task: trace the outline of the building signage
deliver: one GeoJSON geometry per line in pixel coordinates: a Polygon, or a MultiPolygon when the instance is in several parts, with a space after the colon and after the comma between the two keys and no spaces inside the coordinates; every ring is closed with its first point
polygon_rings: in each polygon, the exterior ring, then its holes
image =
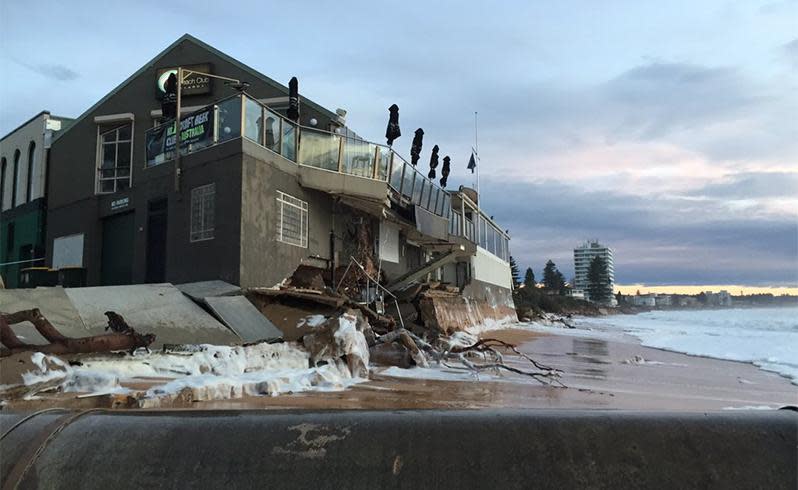
{"type": "MultiPolygon", "coordinates": [[[[181,138],[181,149],[196,149],[211,145],[214,137],[214,116],[215,112],[213,107],[209,107],[182,118],[180,122],[181,138]]],[[[147,166],[154,166],[172,158],[177,138],[175,124],[171,122],[149,130],[146,136],[147,166]]]]}
{"type": "Polygon", "coordinates": [[[111,201],[110,206],[111,211],[114,211],[128,207],[129,203],[129,197],[125,197],[123,198],[122,198],[111,201]]]}
{"type": "MultiPolygon", "coordinates": [[[[190,71],[184,78],[181,89],[181,95],[188,96],[192,95],[207,94],[211,92],[211,78],[197,73],[189,73],[192,71],[203,73],[211,73],[211,68],[210,64],[202,64],[198,65],[191,65],[183,66],[184,70],[190,71]]],[[[177,74],[177,67],[160,69],[157,71],[156,82],[156,90],[158,99],[162,98],[165,93],[165,84],[170,74],[177,74]]]]}

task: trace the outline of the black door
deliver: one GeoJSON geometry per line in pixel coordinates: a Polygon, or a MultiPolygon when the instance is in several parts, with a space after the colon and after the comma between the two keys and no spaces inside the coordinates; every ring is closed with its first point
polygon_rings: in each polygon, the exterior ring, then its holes
{"type": "Polygon", "coordinates": [[[158,283],[165,282],[166,278],[166,255],[167,233],[167,199],[160,199],[155,201],[151,201],[148,206],[146,266],[146,276],[145,281],[148,283],[158,283]]]}
{"type": "Polygon", "coordinates": [[[116,215],[103,220],[101,263],[101,285],[107,285],[132,284],[132,275],[134,243],[134,212],[124,214],[116,215]]]}

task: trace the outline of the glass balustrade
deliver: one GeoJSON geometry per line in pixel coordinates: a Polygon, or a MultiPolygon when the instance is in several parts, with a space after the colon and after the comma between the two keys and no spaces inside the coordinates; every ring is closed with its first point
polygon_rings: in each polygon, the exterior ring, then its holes
{"type": "Polygon", "coordinates": [[[306,165],[333,171],[338,171],[339,157],[340,153],[341,139],[340,135],[313,130],[306,128],[302,128],[299,149],[298,163],[306,165]]]}
{"type": "Polygon", "coordinates": [[[263,129],[264,125],[263,112],[263,107],[257,102],[251,98],[245,97],[244,100],[244,125],[245,123],[244,132],[245,137],[259,144],[263,145],[263,129]]]}
{"type": "Polygon", "coordinates": [[[366,141],[349,138],[344,138],[342,169],[343,173],[368,178],[373,178],[377,151],[377,145],[370,143],[366,141]]]}
{"type": "Polygon", "coordinates": [[[383,181],[388,181],[388,173],[390,168],[392,155],[390,148],[384,146],[378,145],[379,160],[378,165],[376,179],[383,181]]]}
{"type": "Polygon", "coordinates": [[[263,136],[263,140],[262,144],[268,149],[276,153],[281,153],[281,137],[282,133],[281,128],[281,123],[282,119],[276,114],[264,108],[263,136]]]}
{"type": "Polygon", "coordinates": [[[240,97],[235,97],[223,101],[217,104],[218,124],[218,142],[223,142],[232,139],[237,138],[241,136],[241,119],[242,101],[240,97]]]}

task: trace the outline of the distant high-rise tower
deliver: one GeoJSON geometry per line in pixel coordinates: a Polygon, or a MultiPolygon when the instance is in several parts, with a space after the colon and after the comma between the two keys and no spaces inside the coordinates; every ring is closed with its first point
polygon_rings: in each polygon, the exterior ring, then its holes
{"type": "Polygon", "coordinates": [[[611,248],[603,246],[597,241],[588,241],[574,249],[574,262],[575,272],[573,288],[576,291],[582,291],[586,299],[590,299],[588,291],[588,275],[590,264],[594,257],[598,256],[603,258],[607,265],[608,277],[610,288],[614,288],[614,268],[613,251],[611,248]]]}

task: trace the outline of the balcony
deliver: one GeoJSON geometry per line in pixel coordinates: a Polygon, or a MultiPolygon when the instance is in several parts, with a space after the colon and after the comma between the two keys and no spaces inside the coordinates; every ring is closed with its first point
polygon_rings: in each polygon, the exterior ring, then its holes
{"type": "MultiPolygon", "coordinates": [[[[343,192],[360,184],[383,183],[390,191],[390,198],[407,205],[415,205],[438,217],[448,221],[448,234],[467,239],[505,261],[509,260],[508,236],[473,203],[467,199],[468,214],[463,218],[465,208],[453,209],[451,193],[444,190],[388,146],[319,129],[301,126],[283,117],[258,101],[244,94],[232,96],[180,118],[182,156],[237,138],[244,138],[297,164],[301,172],[302,168],[319,170],[326,173],[304,173],[310,183],[315,184],[324,190],[336,188],[343,192]],[[362,180],[353,181],[343,176],[355,177],[362,180]]],[[[176,130],[174,120],[146,131],[146,167],[153,167],[174,159],[176,142],[176,130]]]]}

